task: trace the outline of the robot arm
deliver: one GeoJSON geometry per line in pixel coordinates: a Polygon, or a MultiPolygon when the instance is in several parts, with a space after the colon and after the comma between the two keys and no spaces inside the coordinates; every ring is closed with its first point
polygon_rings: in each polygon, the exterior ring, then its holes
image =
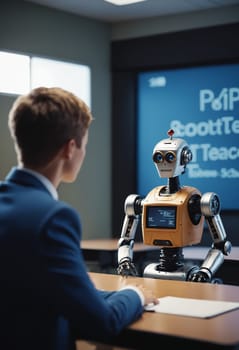
{"type": "Polygon", "coordinates": [[[201,213],[205,216],[205,220],[208,226],[213,242],[212,246],[203,262],[198,271],[194,272],[189,276],[188,280],[195,282],[211,282],[213,276],[222,264],[224,260],[224,255],[228,255],[231,250],[231,243],[227,239],[227,238],[221,218],[219,214],[220,208],[220,202],[218,196],[214,193],[209,192],[204,194],[201,199],[201,213]]]}
{"type": "Polygon", "coordinates": [[[141,205],[141,197],[137,195],[129,195],[125,201],[125,216],[122,229],[121,236],[118,242],[118,268],[117,270],[120,275],[124,276],[133,275],[137,275],[136,267],[133,263],[133,251],[135,235],[137,229],[138,223],[140,219],[142,210],[141,205]]]}

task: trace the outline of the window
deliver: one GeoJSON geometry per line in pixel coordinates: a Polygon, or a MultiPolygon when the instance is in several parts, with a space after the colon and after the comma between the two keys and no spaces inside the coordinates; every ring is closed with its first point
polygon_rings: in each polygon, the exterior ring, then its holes
{"type": "Polygon", "coordinates": [[[0,51],[0,93],[17,94],[23,94],[39,86],[44,86],[49,87],[58,86],[70,91],[81,98],[90,106],[91,104],[91,82],[90,69],[88,66],[37,57],[30,57],[30,56],[0,51]]]}
{"type": "Polygon", "coordinates": [[[6,93],[19,94],[23,94],[30,90],[30,57],[25,55],[16,54],[4,52],[0,52],[0,92],[6,93]]]}
{"type": "Polygon", "coordinates": [[[88,66],[81,65],[58,61],[47,59],[40,58],[36,57],[32,57],[31,62],[31,87],[34,88],[40,86],[52,87],[53,86],[59,86],[68,90],[72,92],[81,98],[90,106],[90,70],[88,66]]]}

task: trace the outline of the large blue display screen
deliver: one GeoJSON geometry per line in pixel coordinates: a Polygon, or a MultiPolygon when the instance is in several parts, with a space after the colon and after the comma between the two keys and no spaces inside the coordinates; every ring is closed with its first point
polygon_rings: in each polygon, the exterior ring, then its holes
{"type": "Polygon", "coordinates": [[[193,159],[187,166],[185,174],[180,176],[181,185],[196,187],[200,192],[215,192],[220,196],[222,210],[228,210],[239,209],[239,64],[228,64],[224,65],[205,66],[177,69],[164,70],[140,73],[138,77],[137,159],[137,192],[144,196],[153,188],[167,183],[167,179],[159,177],[152,159],[153,148],[159,141],[168,137],[167,131],[173,128],[175,132],[174,137],[181,138],[187,141],[193,153],[193,159]]]}

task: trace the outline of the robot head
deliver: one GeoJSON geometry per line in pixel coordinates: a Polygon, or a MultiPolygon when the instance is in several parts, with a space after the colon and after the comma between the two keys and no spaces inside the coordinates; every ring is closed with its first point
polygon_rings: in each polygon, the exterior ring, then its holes
{"type": "Polygon", "coordinates": [[[184,173],[186,166],[192,159],[192,153],[188,146],[188,144],[182,139],[177,138],[173,139],[172,137],[174,132],[171,128],[168,132],[169,138],[162,140],[155,145],[153,152],[153,160],[157,169],[159,176],[163,178],[170,178],[178,176],[184,173]]]}

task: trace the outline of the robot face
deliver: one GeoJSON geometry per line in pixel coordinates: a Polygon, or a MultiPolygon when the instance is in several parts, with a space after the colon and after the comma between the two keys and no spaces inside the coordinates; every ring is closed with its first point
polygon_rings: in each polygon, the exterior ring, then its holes
{"type": "Polygon", "coordinates": [[[183,139],[179,139],[175,138],[176,139],[166,139],[161,141],[155,145],[153,152],[153,160],[154,162],[160,177],[165,178],[170,178],[178,176],[185,172],[186,164],[192,160],[192,153],[187,144],[183,139]]]}

